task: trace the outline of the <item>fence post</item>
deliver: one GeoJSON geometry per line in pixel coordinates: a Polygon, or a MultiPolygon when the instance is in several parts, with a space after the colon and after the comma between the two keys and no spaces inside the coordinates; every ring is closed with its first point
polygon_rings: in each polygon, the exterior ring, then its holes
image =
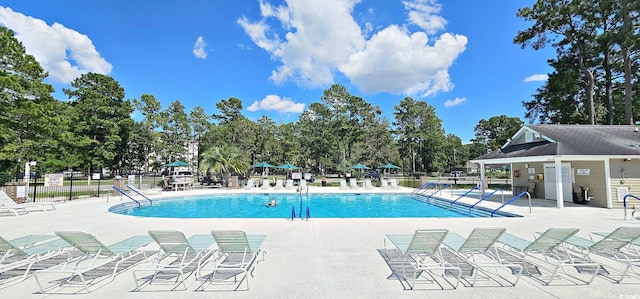
{"type": "Polygon", "coordinates": [[[72,199],[73,182],[73,170],[71,171],[70,180],[70,184],[69,197],[69,201],[73,200],[72,199]]]}
{"type": "Polygon", "coordinates": [[[37,176],[38,175],[34,174],[33,193],[33,202],[36,202],[37,188],[36,189],[37,185],[37,176]]]}

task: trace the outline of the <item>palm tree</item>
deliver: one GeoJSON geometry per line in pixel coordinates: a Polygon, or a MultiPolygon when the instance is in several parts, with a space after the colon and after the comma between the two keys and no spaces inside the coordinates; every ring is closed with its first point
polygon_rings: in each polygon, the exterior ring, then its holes
{"type": "Polygon", "coordinates": [[[233,146],[225,146],[218,147],[213,147],[207,150],[201,155],[201,159],[199,165],[201,171],[206,173],[207,170],[214,172],[222,172],[223,186],[228,186],[229,178],[232,173],[244,173],[248,170],[249,166],[245,156],[241,154],[239,149],[233,146]]]}

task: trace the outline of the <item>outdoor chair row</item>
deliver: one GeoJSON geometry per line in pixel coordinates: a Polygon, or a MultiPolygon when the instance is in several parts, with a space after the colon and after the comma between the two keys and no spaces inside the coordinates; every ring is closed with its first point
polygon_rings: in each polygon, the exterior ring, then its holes
{"type": "Polygon", "coordinates": [[[575,236],[579,230],[574,228],[551,228],[543,232],[536,233],[532,242],[508,233],[505,228],[494,227],[474,228],[467,238],[444,229],[418,229],[412,234],[386,234],[384,244],[387,249],[387,239],[395,248],[386,254],[388,263],[396,277],[411,290],[418,284],[425,283],[445,289],[447,284],[450,288],[456,289],[461,281],[467,286],[473,286],[480,282],[502,286],[515,286],[522,275],[548,285],[563,278],[576,284],[590,284],[598,275],[617,283],[630,276],[640,279],[635,268],[640,267],[640,227],[620,227],[612,232],[591,234],[600,238],[596,241],[575,236]],[[606,267],[592,258],[592,254],[615,260],[623,269],[613,267],[608,262],[606,267]]]}
{"type": "Polygon", "coordinates": [[[37,293],[47,293],[59,287],[79,287],[88,293],[104,283],[110,282],[118,275],[144,261],[147,263],[132,270],[137,292],[144,286],[157,283],[172,285],[172,289],[182,286],[186,289],[186,279],[195,272],[196,281],[200,283],[197,290],[204,290],[209,285],[219,282],[234,285],[235,289],[239,288],[244,280],[249,290],[248,274],[252,276],[260,253],[263,261],[265,252],[263,248],[267,235],[248,235],[242,230],[213,230],[210,234],[193,236],[187,239],[181,231],[169,230],[152,230],[146,235],[136,235],[108,246],[89,233],[78,231],[58,231],[53,235],[31,235],[11,240],[0,238],[0,290],[34,276],[40,289],[37,293]]]}
{"type": "MultiPolygon", "coordinates": [[[[372,183],[371,179],[366,179],[362,180],[362,188],[359,184],[358,180],[354,178],[350,178],[348,186],[346,179],[340,179],[340,189],[361,189],[359,188],[372,189],[376,187],[372,183]]],[[[399,187],[396,179],[392,179],[388,180],[386,179],[380,179],[380,189],[398,189],[399,187]]]]}
{"type": "MultiPolygon", "coordinates": [[[[287,179],[285,183],[282,179],[277,179],[274,186],[271,186],[270,179],[263,179],[262,185],[258,187],[259,181],[253,178],[249,178],[243,189],[252,189],[275,190],[283,190],[281,189],[290,190],[294,190],[297,188],[294,184],[294,179],[287,179]]],[[[299,186],[306,189],[306,180],[300,180],[299,186]]]]}

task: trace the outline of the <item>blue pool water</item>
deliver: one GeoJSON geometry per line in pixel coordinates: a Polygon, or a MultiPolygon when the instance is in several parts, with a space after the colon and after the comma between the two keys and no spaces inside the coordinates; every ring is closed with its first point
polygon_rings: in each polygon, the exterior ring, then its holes
{"type": "Polygon", "coordinates": [[[440,207],[449,205],[435,205],[420,201],[403,194],[311,194],[302,197],[302,206],[300,202],[300,196],[296,194],[229,194],[225,195],[215,195],[175,198],[154,201],[152,205],[138,208],[137,204],[128,203],[117,205],[109,209],[111,212],[135,216],[169,218],[291,218],[293,207],[298,218],[301,205],[304,217],[308,206],[311,218],[400,218],[423,217],[441,218],[470,217],[484,217],[474,211],[470,212],[465,209],[452,210],[440,207]],[[277,207],[270,207],[266,206],[273,197],[277,202],[277,207]]]}

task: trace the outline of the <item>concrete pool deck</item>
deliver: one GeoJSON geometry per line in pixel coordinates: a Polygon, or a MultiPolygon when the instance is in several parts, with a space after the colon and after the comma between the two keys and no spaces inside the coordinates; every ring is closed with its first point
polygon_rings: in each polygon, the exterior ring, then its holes
{"type": "MultiPolygon", "coordinates": [[[[132,270],[144,265],[140,264],[116,277],[114,281],[98,288],[89,294],[83,294],[79,288],[58,288],[47,294],[37,294],[38,286],[33,278],[0,290],[0,298],[201,298],[209,297],[234,298],[423,298],[427,296],[448,298],[640,298],[640,279],[627,279],[618,285],[598,276],[591,285],[575,285],[563,280],[548,286],[524,276],[515,287],[501,287],[492,285],[469,287],[462,285],[453,290],[407,290],[394,275],[384,256],[384,236],[388,233],[412,233],[419,228],[442,228],[466,236],[473,228],[482,226],[505,227],[508,232],[531,240],[534,232],[542,231],[552,227],[571,227],[580,228],[579,236],[587,237],[590,231],[609,231],[622,226],[640,226],[640,220],[624,220],[623,211],[569,204],[563,209],[556,209],[554,201],[534,200],[531,215],[526,199],[518,200],[517,205],[505,207],[505,211],[523,215],[516,218],[420,218],[312,219],[308,221],[280,219],[178,219],[133,217],[107,212],[108,208],[123,201],[119,197],[83,199],[57,203],[57,210],[46,212],[31,212],[25,215],[0,217],[3,238],[11,239],[30,234],[52,234],[57,230],[81,230],[94,234],[107,245],[133,235],[146,234],[149,229],[173,229],[183,231],[185,235],[206,234],[215,229],[241,229],[250,234],[267,234],[270,240],[265,260],[257,265],[254,278],[250,278],[251,289],[247,291],[232,291],[211,285],[205,292],[194,291],[196,287],[193,276],[187,280],[189,287],[183,291],[171,291],[153,286],[135,292],[132,270]]],[[[296,191],[265,190],[214,190],[171,191],[149,197],[205,194],[210,193],[239,192],[278,193],[296,191]]],[[[336,187],[309,187],[309,193],[330,192],[361,193],[378,192],[407,193],[414,189],[403,188],[388,190],[369,189],[343,190],[336,187]]],[[[620,264],[597,256],[593,258],[607,267],[621,268],[620,264]]],[[[481,204],[487,207],[498,207],[500,199],[481,204]]],[[[463,199],[470,202],[474,199],[463,199]]]]}

